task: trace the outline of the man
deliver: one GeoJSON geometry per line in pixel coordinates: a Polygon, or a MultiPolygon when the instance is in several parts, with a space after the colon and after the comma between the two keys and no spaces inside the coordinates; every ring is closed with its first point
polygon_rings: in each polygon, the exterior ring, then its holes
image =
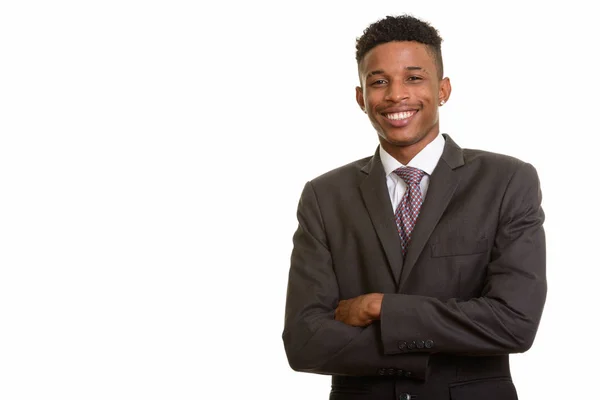
{"type": "Polygon", "coordinates": [[[539,182],[534,167],[512,157],[459,147],[449,136],[439,134],[438,108],[448,101],[452,89],[448,78],[444,78],[440,36],[431,25],[410,16],[388,17],[369,26],[355,46],[361,86],[356,88],[356,99],[378,133],[380,144],[374,155],[329,172],[305,184],[298,208],[299,225],[295,234],[289,278],[283,339],[289,362],[293,370],[332,375],[331,399],[425,400],[464,399],[508,400],[518,398],[511,380],[508,355],[529,350],[536,334],[546,297],[544,219],[539,182]]]}

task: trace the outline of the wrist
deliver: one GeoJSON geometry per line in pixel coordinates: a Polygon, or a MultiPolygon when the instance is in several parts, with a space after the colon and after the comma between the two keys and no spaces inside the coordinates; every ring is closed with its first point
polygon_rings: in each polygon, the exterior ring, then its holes
{"type": "Polygon", "coordinates": [[[379,293],[373,293],[370,297],[369,301],[367,305],[367,312],[370,318],[374,320],[379,320],[380,318],[382,301],[383,299],[383,294],[379,293]]]}

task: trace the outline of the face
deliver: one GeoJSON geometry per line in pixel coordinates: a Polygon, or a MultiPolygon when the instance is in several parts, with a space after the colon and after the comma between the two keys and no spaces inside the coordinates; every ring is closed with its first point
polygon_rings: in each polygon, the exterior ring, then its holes
{"type": "Polygon", "coordinates": [[[443,101],[447,101],[451,90],[450,83],[447,78],[440,80],[433,55],[424,44],[413,42],[389,42],[375,47],[366,54],[359,66],[361,86],[356,88],[356,98],[358,103],[367,114],[373,126],[378,133],[382,147],[393,156],[402,153],[404,159],[413,157],[439,134],[438,106],[443,101]]]}

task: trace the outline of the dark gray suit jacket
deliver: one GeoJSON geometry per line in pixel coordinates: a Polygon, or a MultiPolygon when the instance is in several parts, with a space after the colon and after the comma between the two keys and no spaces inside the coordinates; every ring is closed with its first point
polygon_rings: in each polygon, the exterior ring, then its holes
{"type": "Polygon", "coordinates": [[[370,398],[385,398],[403,391],[431,399],[446,399],[450,389],[456,399],[472,399],[485,393],[487,400],[516,398],[508,364],[508,353],[525,352],[532,345],[542,313],[546,295],[544,222],[539,181],[534,167],[511,157],[477,150],[462,149],[445,134],[446,143],[442,156],[430,178],[429,188],[410,242],[406,258],[402,258],[399,239],[379,153],[326,173],[306,184],[298,206],[299,225],[295,234],[289,277],[283,340],[290,365],[294,370],[333,375],[331,399],[370,398]],[[333,319],[338,301],[373,292],[384,293],[381,320],[365,328],[349,326],[333,319]],[[489,391],[500,394],[490,398],[489,391]]]}

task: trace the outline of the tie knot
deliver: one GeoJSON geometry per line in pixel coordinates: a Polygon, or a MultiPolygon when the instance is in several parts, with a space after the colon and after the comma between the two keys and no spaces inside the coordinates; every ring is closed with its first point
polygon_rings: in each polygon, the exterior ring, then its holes
{"type": "Polygon", "coordinates": [[[412,184],[420,184],[421,180],[426,174],[425,172],[419,169],[411,167],[402,167],[392,171],[395,173],[409,185],[412,184]]]}

